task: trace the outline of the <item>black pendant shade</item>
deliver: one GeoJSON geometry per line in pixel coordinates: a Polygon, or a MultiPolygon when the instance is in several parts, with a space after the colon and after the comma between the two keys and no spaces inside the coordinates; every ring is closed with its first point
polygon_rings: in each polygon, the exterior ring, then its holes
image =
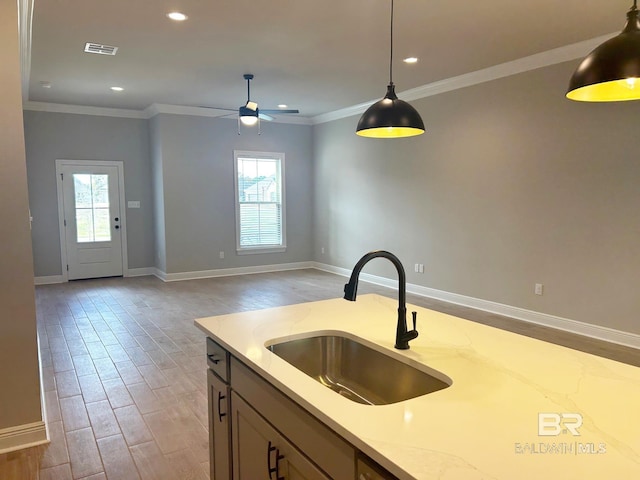
{"type": "Polygon", "coordinates": [[[637,0],[627,14],[627,22],[623,31],[615,37],[605,42],[592,51],[581,63],[572,76],[566,97],[572,100],[591,102],[608,102],[634,100],[640,99],[640,20],[637,5],[637,0]]]}
{"type": "Polygon", "coordinates": [[[372,138],[398,138],[414,136],[424,133],[424,124],[418,112],[408,103],[399,99],[395,93],[395,86],[392,80],[393,54],[393,22],[394,2],[391,0],[391,22],[389,75],[390,79],[385,97],[368,108],[361,117],[358,123],[356,131],[357,135],[372,138]]]}
{"type": "Polygon", "coordinates": [[[396,138],[414,136],[424,133],[425,128],[422,120],[415,108],[405,101],[398,99],[395,93],[395,85],[389,84],[387,88],[387,92],[384,98],[370,106],[361,117],[357,126],[357,134],[364,137],[381,138],[396,138]]]}

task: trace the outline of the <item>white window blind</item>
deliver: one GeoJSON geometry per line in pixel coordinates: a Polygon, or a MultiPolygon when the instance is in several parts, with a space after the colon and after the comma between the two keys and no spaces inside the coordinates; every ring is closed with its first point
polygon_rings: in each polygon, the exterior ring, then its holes
{"type": "Polygon", "coordinates": [[[234,154],[236,181],[236,212],[237,234],[237,249],[239,253],[246,253],[272,251],[284,251],[285,243],[284,187],[283,183],[284,153],[241,152],[237,150],[234,154]]]}

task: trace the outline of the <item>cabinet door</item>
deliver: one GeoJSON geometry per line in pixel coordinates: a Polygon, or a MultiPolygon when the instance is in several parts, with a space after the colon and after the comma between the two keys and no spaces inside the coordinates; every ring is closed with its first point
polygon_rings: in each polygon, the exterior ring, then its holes
{"type": "Polygon", "coordinates": [[[330,479],[283,437],[250,406],[236,394],[232,392],[233,398],[232,402],[233,462],[233,480],[328,480],[330,479]]]}
{"type": "Polygon", "coordinates": [[[210,369],[207,373],[208,377],[209,426],[210,456],[210,468],[211,480],[231,480],[231,464],[230,445],[231,441],[230,428],[230,390],[229,386],[217,377],[210,369]]]}

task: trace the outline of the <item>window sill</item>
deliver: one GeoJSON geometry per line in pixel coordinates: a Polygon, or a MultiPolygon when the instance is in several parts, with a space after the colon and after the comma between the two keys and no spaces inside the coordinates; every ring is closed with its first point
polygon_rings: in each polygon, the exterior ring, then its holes
{"type": "Polygon", "coordinates": [[[276,246],[272,247],[253,247],[237,248],[236,251],[238,255],[262,254],[275,253],[282,253],[286,252],[286,246],[276,246]]]}

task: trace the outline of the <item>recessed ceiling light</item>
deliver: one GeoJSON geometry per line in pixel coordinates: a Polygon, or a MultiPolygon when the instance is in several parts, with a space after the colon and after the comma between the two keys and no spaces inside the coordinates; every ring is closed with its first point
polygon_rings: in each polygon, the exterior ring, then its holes
{"type": "Polygon", "coordinates": [[[186,15],[180,12],[171,12],[166,15],[166,16],[172,20],[177,21],[183,21],[187,19],[186,15]]]}
{"type": "Polygon", "coordinates": [[[110,87],[112,91],[117,92],[121,92],[125,89],[122,87],[117,86],[114,86],[110,87]]]}
{"type": "Polygon", "coordinates": [[[418,62],[418,58],[416,57],[410,57],[403,59],[404,62],[409,64],[413,64],[418,62]]]}
{"type": "Polygon", "coordinates": [[[278,108],[284,109],[288,107],[286,104],[280,104],[279,103],[278,108]]]}

